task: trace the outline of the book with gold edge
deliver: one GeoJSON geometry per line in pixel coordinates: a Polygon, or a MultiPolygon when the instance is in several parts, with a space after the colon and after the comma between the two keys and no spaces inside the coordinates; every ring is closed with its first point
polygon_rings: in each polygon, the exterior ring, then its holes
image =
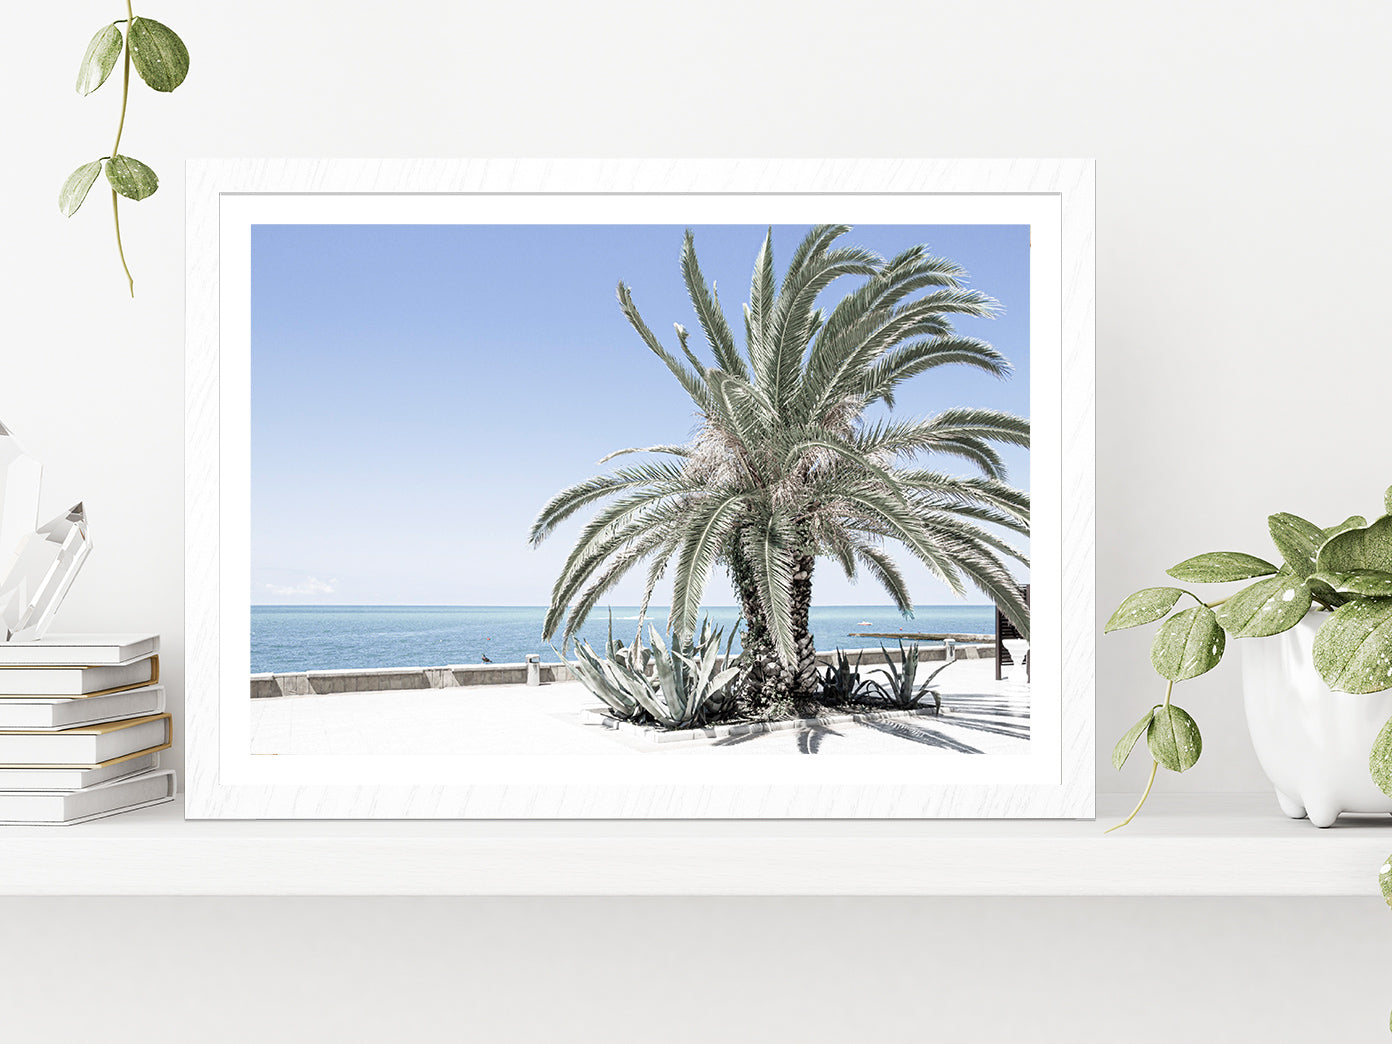
{"type": "Polygon", "coordinates": [[[171,740],[171,716],[165,713],[136,718],[51,732],[0,731],[0,766],[96,766],[111,759],[168,747],[171,740]]]}

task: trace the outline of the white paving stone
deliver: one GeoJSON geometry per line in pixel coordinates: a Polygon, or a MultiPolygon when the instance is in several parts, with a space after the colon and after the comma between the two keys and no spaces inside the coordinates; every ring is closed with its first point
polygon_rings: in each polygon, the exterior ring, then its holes
{"type": "Polygon", "coordinates": [[[939,678],[944,707],[943,716],[869,722],[843,722],[719,740],[657,744],[582,721],[581,711],[600,704],[578,681],[535,686],[509,685],[294,696],[251,700],[251,746],[256,754],[635,754],[677,756],[720,754],[929,754],[952,753],[1025,754],[1028,748],[1030,688],[1020,683],[994,681],[992,664],[986,661],[962,661],[939,678]]]}

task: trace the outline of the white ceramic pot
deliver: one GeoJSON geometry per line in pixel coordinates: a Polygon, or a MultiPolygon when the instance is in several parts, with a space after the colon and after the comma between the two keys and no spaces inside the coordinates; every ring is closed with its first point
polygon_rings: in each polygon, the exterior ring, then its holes
{"type": "Polygon", "coordinates": [[[1341,812],[1392,813],[1392,800],[1372,782],[1368,765],[1370,746],[1392,713],[1392,690],[1364,695],[1331,691],[1313,665],[1312,647],[1315,635],[1328,613],[1311,612],[1295,627],[1274,637],[1239,639],[1245,708],[1253,745],[1264,772],[1273,785],[1282,810],[1294,819],[1307,816],[1316,827],[1330,827],[1341,812]]]}

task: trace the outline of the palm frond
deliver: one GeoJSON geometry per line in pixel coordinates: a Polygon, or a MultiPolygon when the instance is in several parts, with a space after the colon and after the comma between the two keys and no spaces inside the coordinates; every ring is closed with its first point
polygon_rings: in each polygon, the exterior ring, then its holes
{"type": "Polygon", "coordinates": [[[989,343],[975,338],[951,337],[936,337],[905,343],[885,354],[866,371],[860,391],[867,404],[881,398],[892,408],[894,389],[902,382],[936,367],[947,365],[966,365],[1003,378],[1012,371],[1007,359],[989,343]]]}
{"type": "Polygon", "coordinates": [[[690,228],[685,233],[681,260],[683,280],[703,331],[719,366],[732,375],[747,379],[748,372],[736,349],[732,332],[716,296],[701,272],[694,245],[694,234],[690,228]]]}
{"type": "Polygon", "coordinates": [[[668,627],[675,634],[688,637],[694,633],[706,580],[716,557],[717,551],[735,529],[739,514],[746,504],[746,497],[739,492],[708,500],[700,505],[686,523],[687,538],[682,542],[673,583],[673,594],[668,627]]]}
{"type": "Polygon", "coordinates": [[[775,515],[756,525],[747,526],[742,533],[745,553],[754,567],[756,586],[779,657],[786,666],[796,663],[796,653],[792,636],[791,593],[793,567],[791,528],[785,516],[775,515]]]}
{"type": "Polygon", "coordinates": [[[542,509],[530,530],[529,539],[533,546],[539,545],[557,526],[582,508],[598,500],[624,490],[644,485],[659,485],[665,482],[683,482],[682,471],[669,465],[655,463],[639,467],[620,469],[608,474],[591,477],[556,494],[542,509]]]}
{"type": "Polygon", "coordinates": [[[617,292],[622,312],[647,346],[669,369],[697,405],[704,409],[708,404],[708,389],[701,375],[691,369],[664,347],[642,318],[632,299],[630,289],[620,281],[617,292]]]}
{"type": "Polygon", "coordinates": [[[667,545],[666,534],[659,531],[650,531],[648,535],[638,540],[618,554],[613,555],[609,567],[593,581],[571,608],[567,617],[564,637],[568,639],[578,632],[599,600],[635,566],[667,545]]]}
{"type": "Polygon", "coordinates": [[[751,280],[750,299],[746,308],[746,321],[747,349],[755,384],[769,389],[774,383],[773,369],[776,362],[771,334],[771,322],[776,294],[772,242],[772,228],[770,227],[755,261],[754,272],[751,280]]]}
{"type": "Polygon", "coordinates": [[[690,458],[692,454],[691,446],[679,444],[661,444],[645,447],[630,447],[611,452],[600,459],[597,463],[603,464],[622,455],[642,453],[659,453],[686,458],[690,458]]]}
{"type": "Polygon", "coordinates": [[[866,544],[862,544],[856,548],[856,555],[889,595],[900,612],[910,616],[913,611],[913,603],[905,579],[891,556],[878,547],[866,544]]]}
{"type": "Polygon", "coordinates": [[[904,488],[934,496],[946,506],[953,505],[987,504],[1008,512],[1021,521],[1028,523],[1030,516],[1030,493],[1015,488],[1002,481],[983,477],[959,477],[932,470],[899,468],[895,470],[896,478],[904,488]]]}

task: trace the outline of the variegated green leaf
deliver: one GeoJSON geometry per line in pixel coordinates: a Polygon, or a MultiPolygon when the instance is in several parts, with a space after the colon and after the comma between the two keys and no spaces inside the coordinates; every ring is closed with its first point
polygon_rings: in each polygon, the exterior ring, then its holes
{"type": "Polygon", "coordinates": [[[1201,606],[1179,612],[1163,623],[1152,644],[1152,663],[1159,674],[1170,681],[1181,681],[1196,677],[1210,670],[1220,662],[1225,648],[1225,634],[1212,610],[1201,606]]]}
{"type": "Polygon", "coordinates": [[[78,168],[70,174],[61,188],[58,201],[60,212],[69,217],[77,211],[84,201],[91,187],[102,168],[103,160],[96,160],[78,168]]]}
{"type": "MultiPolygon", "coordinates": [[[[1392,718],[1381,729],[1372,746],[1369,759],[1369,766],[1372,779],[1384,793],[1392,797],[1392,718]]],[[[1385,877],[1389,874],[1385,866],[1380,876],[1385,877]]],[[[1384,886],[1384,895],[1388,894],[1384,886]]]]}
{"type": "Polygon", "coordinates": [[[1283,557],[1285,564],[1294,575],[1302,579],[1314,572],[1318,552],[1326,537],[1323,529],[1300,517],[1289,513],[1279,513],[1270,516],[1268,522],[1271,538],[1283,557]]]}
{"type": "Polygon", "coordinates": [[[1392,515],[1392,487],[1389,487],[1385,493],[1385,512],[1390,515],[1392,515]]]}
{"type": "Polygon", "coordinates": [[[1331,538],[1321,547],[1317,561],[1319,571],[1323,573],[1345,573],[1361,570],[1392,572],[1392,516],[1385,516],[1367,526],[1349,529],[1331,538]]]}
{"type": "Polygon", "coordinates": [[[1172,578],[1187,582],[1221,583],[1269,575],[1277,573],[1277,567],[1262,559],[1240,552],[1213,552],[1195,556],[1178,564],[1167,571],[1172,578]]]}
{"type": "Polygon", "coordinates": [[[1324,580],[1321,574],[1314,573],[1304,581],[1312,594],[1313,599],[1330,608],[1336,608],[1348,602],[1351,597],[1336,592],[1332,586],[1324,580]]]}
{"type": "Polygon", "coordinates": [[[1312,579],[1317,579],[1329,588],[1341,594],[1365,597],[1392,597],[1392,572],[1376,570],[1354,570],[1347,572],[1322,572],[1313,574],[1312,579]]]}
{"type": "Polygon", "coordinates": [[[1188,713],[1173,705],[1165,705],[1156,709],[1146,732],[1148,746],[1155,761],[1171,771],[1182,772],[1192,767],[1199,760],[1202,750],[1202,740],[1197,724],[1188,713]]]}
{"type": "Polygon", "coordinates": [[[1167,615],[1184,592],[1177,588],[1155,587],[1138,591],[1127,597],[1110,618],[1104,628],[1104,633],[1151,623],[1167,615]]]}
{"type": "Polygon", "coordinates": [[[154,171],[142,162],[126,156],[118,155],[107,160],[105,170],[108,181],[117,193],[134,200],[141,200],[153,194],[158,189],[158,179],[154,171]]]}
{"type": "Polygon", "coordinates": [[[1140,737],[1149,728],[1155,712],[1153,708],[1146,715],[1130,728],[1115,746],[1111,756],[1111,761],[1115,769],[1121,770],[1140,737]]]}
{"type": "Polygon", "coordinates": [[[1392,598],[1350,601],[1338,609],[1321,627],[1314,640],[1313,659],[1317,670],[1332,689],[1355,694],[1377,692],[1392,688],[1392,598]]]}
{"type": "Polygon", "coordinates": [[[121,31],[114,25],[107,25],[98,31],[90,41],[80,66],[75,88],[80,95],[88,95],[102,85],[111,73],[121,53],[124,41],[121,31]]]}
{"type": "Polygon", "coordinates": [[[1276,634],[1289,629],[1302,620],[1311,607],[1311,592],[1306,584],[1290,574],[1284,574],[1260,580],[1233,595],[1216,610],[1216,617],[1226,632],[1236,638],[1263,637],[1276,634]]]}
{"type": "Polygon", "coordinates": [[[1348,518],[1337,526],[1331,527],[1325,530],[1325,534],[1326,540],[1343,532],[1356,528],[1362,528],[1368,525],[1367,519],[1362,516],[1355,515],[1348,518]]]}
{"type": "Polygon", "coordinates": [[[189,71],[189,53],[183,42],[173,30],[150,18],[136,17],[129,28],[130,37],[131,60],[143,80],[156,91],[171,92],[182,83],[189,71]]]}
{"type": "Polygon", "coordinates": [[[1392,908],[1392,855],[1389,855],[1379,869],[1379,885],[1385,902],[1392,908]]]}

